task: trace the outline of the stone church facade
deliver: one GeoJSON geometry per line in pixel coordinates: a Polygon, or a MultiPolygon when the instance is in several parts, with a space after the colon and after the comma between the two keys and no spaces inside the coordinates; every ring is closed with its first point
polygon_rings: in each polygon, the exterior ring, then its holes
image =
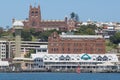
{"type": "MultiPolygon", "coordinates": [[[[74,30],[75,28],[76,22],[74,20],[70,19],[68,20],[66,16],[64,20],[42,20],[41,12],[40,7],[40,5],[36,6],[38,7],[32,7],[30,4],[29,11],[29,18],[27,20],[23,20],[24,25],[24,29],[28,29],[33,28],[38,31],[42,31],[56,29],[56,30],[67,31],[74,30]]],[[[14,23],[14,20],[13,21],[14,23]]]]}

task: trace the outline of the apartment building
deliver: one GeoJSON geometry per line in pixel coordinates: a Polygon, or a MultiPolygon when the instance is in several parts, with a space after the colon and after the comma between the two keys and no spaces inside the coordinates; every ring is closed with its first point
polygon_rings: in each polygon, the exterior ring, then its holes
{"type": "Polygon", "coordinates": [[[2,60],[6,59],[6,58],[8,54],[7,55],[8,51],[7,53],[8,46],[7,45],[7,41],[2,41],[1,39],[0,44],[0,60],[2,60]]]}

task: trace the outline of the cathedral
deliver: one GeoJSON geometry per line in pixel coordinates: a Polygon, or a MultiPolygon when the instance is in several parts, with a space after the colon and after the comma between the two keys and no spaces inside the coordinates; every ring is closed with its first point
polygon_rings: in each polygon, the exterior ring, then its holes
{"type": "Polygon", "coordinates": [[[76,22],[74,20],[70,19],[69,20],[66,16],[65,19],[61,20],[43,20],[41,14],[40,5],[36,6],[38,7],[32,7],[34,6],[30,5],[29,10],[29,18],[26,20],[21,21],[24,23],[24,29],[31,29],[32,28],[36,30],[37,31],[41,31],[50,30],[54,29],[62,31],[70,31],[75,29],[76,22]]]}

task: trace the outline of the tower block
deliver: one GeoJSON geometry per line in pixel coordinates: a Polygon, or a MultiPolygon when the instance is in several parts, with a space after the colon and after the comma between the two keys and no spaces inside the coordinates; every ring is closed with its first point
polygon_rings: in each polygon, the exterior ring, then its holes
{"type": "Polygon", "coordinates": [[[23,28],[24,24],[20,21],[16,21],[13,23],[13,27],[15,30],[15,58],[21,57],[21,31],[23,28]]]}

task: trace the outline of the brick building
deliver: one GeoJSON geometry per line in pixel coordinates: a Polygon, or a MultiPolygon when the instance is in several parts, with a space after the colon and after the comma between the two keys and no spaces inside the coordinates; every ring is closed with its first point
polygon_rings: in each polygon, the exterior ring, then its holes
{"type": "MultiPolygon", "coordinates": [[[[63,31],[68,30],[74,30],[75,28],[75,26],[76,22],[74,20],[70,19],[68,20],[66,16],[64,20],[42,20],[41,12],[40,7],[40,5],[37,6],[39,7],[32,7],[30,4],[29,17],[29,18],[25,20],[22,20],[22,21],[24,24],[24,28],[27,29],[33,28],[38,31],[50,30],[54,29],[63,31]]],[[[13,19],[13,23],[14,21],[16,19],[13,19]]]]}
{"type": "Polygon", "coordinates": [[[93,54],[104,54],[105,52],[105,41],[102,36],[94,35],[65,35],[67,34],[60,35],[55,32],[50,35],[52,36],[49,36],[48,43],[48,53],[53,53],[53,54],[55,53],[62,54],[60,53],[65,54],[69,54],[67,53],[72,54],[80,54],[84,53],[93,54]]]}

